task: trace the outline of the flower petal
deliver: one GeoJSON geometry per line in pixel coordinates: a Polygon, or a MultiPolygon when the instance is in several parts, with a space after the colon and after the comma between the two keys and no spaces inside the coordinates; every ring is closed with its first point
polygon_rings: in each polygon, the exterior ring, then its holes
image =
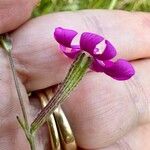
{"type": "Polygon", "coordinates": [[[96,47],[97,44],[104,40],[104,38],[103,37],[93,33],[85,32],[83,33],[82,34],[80,40],[80,45],[81,49],[88,52],[92,55],[93,55],[93,52],[96,47]]]}
{"type": "Polygon", "coordinates": [[[116,50],[112,44],[107,40],[105,40],[106,48],[105,48],[103,53],[101,54],[95,54],[94,57],[100,60],[107,60],[111,59],[116,56],[117,53],[116,50]]]}
{"type": "Polygon", "coordinates": [[[135,71],[133,67],[130,63],[125,60],[121,59],[120,59],[115,62],[107,61],[103,62],[105,63],[105,68],[104,72],[108,75],[117,80],[126,80],[132,77],[135,73],[135,71]]]}
{"type": "Polygon", "coordinates": [[[77,34],[77,32],[73,30],[61,28],[62,27],[59,27],[55,29],[54,36],[56,40],[59,44],[64,46],[67,47],[71,47],[71,43],[73,39],[77,34]]]}
{"type": "Polygon", "coordinates": [[[64,45],[60,45],[60,48],[63,53],[67,56],[72,59],[76,58],[77,56],[80,52],[79,46],[71,46],[73,47],[68,49],[70,50],[66,50],[69,48],[62,46],[64,45]]]}
{"type": "Polygon", "coordinates": [[[98,59],[93,59],[93,61],[90,67],[93,71],[100,72],[104,72],[104,66],[105,66],[102,61],[96,60],[98,59]]]}

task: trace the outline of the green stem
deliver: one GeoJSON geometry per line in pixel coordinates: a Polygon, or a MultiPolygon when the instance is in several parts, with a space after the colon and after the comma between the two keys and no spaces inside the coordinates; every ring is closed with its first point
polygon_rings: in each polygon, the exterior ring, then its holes
{"type": "Polygon", "coordinates": [[[36,150],[35,145],[35,143],[34,138],[35,140],[34,134],[31,134],[30,132],[30,128],[28,129],[26,129],[26,127],[23,121],[17,116],[17,119],[20,125],[24,131],[25,134],[28,141],[30,145],[31,150],[36,150]]]}
{"type": "Polygon", "coordinates": [[[91,63],[91,58],[86,56],[84,53],[81,53],[73,63],[65,79],[58,89],[55,95],[54,96],[43,109],[38,115],[32,123],[31,126],[31,135],[33,132],[34,134],[36,130],[41,127],[46,120],[47,118],[57,107],[59,105],[64,101],[78,84],[81,80],[85,74],[88,68],[91,63]]]}
{"type": "Polygon", "coordinates": [[[21,108],[24,120],[26,129],[29,129],[29,125],[27,115],[23,101],[23,100],[19,86],[18,80],[16,74],[14,63],[12,58],[11,53],[8,53],[10,64],[12,70],[14,81],[16,88],[16,89],[18,96],[21,108]]]}
{"type": "Polygon", "coordinates": [[[34,139],[35,139],[34,135],[33,135],[30,133],[28,141],[29,141],[31,150],[36,150],[35,143],[34,139]]]}
{"type": "Polygon", "coordinates": [[[16,73],[15,67],[11,53],[12,47],[12,43],[8,35],[6,34],[2,35],[0,35],[0,44],[4,49],[7,53],[9,58],[10,65],[13,75],[15,85],[17,93],[21,108],[24,120],[22,121],[18,116],[17,119],[19,123],[23,129],[28,140],[30,144],[31,150],[35,150],[35,145],[33,137],[33,135],[31,135],[30,130],[30,128],[28,120],[27,115],[24,104],[23,99],[21,93],[21,91],[19,85],[18,79],[16,73]]]}
{"type": "Polygon", "coordinates": [[[108,9],[113,10],[114,9],[116,5],[118,0],[111,0],[111,2],[108,9]]]}

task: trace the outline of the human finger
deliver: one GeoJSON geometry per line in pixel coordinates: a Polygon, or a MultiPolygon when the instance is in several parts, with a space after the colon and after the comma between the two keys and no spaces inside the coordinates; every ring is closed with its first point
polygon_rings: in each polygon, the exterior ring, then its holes
{"type": "Polygon", "coordinates": [[[32,90],[41,89],[61,82],[63,79],[71,63],[70,59],[67,58],[59,51],[58,44],[54,39],[53,34],[55,27],[61,26],[77,30],[80,33],[84,31],[94,32],[100,34],[102,34],[109,40],[113,43],[117,50],[119,59],[121,57],[129,60],[133,60],[142,58],[146,58],[150,56],[149,45],[150,47],[150,37],[149,18],[149,14],[143,13],[131,13],[123,11],[117,11],[95,10],[87,10],[89,11],[68,12],[64,12],[52,14],[36,18],[30,21],[24,25],[16,31],[11,35],[13,43],[13,50],[14,58],[16,61],[17,70],[21,77],[28,90],[32,90]]]}
{"type": "Polygon", "coordinates": [[[37,2],[38,0],[7,0],[1,0],[0,3],[0,34],[10,31],[17,28],[19,26],[23,23],[28,19],[30,18],[33,8],[37,2]]]}
{"type": "Polygon", "coordinates": [[[139,62],[135,62],[134,66],[136,69],[136,75],[131,79],[129,81],[121,82],[116,81],[102,74],[90,73],[82,80],[79,86],[71,95],[68,101],[63,104],[63,108],[72,126],[79,147],[86,149],[97,149],[103,148],[109,146],[113,144],[130,131],[139,125],[146,123],[149,123],[150,119],[149,102],[149,93],[150,79],[148,74],[146,77],[146,72],[149,71],[150,60],[142,60],[139,62]]]}

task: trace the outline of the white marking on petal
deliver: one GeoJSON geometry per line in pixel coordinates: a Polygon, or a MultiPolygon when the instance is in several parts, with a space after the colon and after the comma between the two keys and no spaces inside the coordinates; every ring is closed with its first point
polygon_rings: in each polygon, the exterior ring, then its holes
{"type": "Polygon", "coordinates": [[[104,51],[106,47],[105,40],[104,40],[98,44],[94,50],[94,54],[98,54],[96,55],[101,54],[104,52],[104,51]]]}
{"type": "Polygon", "coordinates": [[[80,40],[81,34],[77,34],[73,39],[71,43],[71,45],[79,45],[80,44],[80,40]]]}

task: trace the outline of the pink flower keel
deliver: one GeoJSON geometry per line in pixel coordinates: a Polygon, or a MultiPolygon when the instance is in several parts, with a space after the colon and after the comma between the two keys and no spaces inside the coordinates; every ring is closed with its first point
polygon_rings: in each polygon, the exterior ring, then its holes
{"type": "Polygon", "coordinates": [[[104,41],[104,37],[101,36],[93,33],[86,32],[82,33],[81,38],[80,36],[80,41],[78,45],[71,45],[72,41],[77,34],[77,32],[73,30],[61,28],[62,27],[59,27],[55,29],[54,36],[56,40],[60,45],[60,48],[63,53],[70,58],[75,59],[79,53],[80,53],[83,51],[88,52],[91,56],[93,59],[92,63],[90,68],[94,71],[99,72],[103,72],[113,78],[117,80],[126,80],[132,77],[135,73],[134,69],[131,64],[127,61],[122,59],[120,59],[115,62],[111,61],[111,59],[115,57],[117,53],[115,47],[107,40],[105,40],[105,48],[102,54],[97,53],[95,52],[99,52],[99,50],[96,46],[103,41],[104,41]]]}

